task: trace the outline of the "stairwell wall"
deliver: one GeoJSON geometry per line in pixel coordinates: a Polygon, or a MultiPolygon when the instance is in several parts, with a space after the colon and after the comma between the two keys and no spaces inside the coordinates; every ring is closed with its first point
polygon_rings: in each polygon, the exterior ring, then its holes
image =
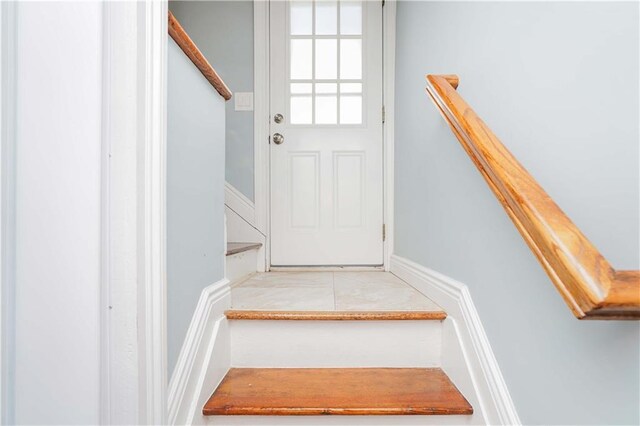
{"type": "Polygon", "coordinates": [[[167,310],[168,370],[172,373],[203,289],[224,278],[224,201],[225,101],[170,37],[168,44],[167,181],[167,310]]]}
{"type": "MultiPolygon", "coordinates": [[[[212,64],[221,77],[234,92],[253,92],[254,83],[253,44],[253,0],[235,0],[233,1],[169,1],[169,8],[174,14],[206,57],[214,61],[212,64]]],[[[252,111],[236,111],[233,99],[226,104],[226,168],[225,172],[226,180],[250,200],[254,202],[254,116],[252,111]]]]}
{"type": "Polygon", "coordinates": [[[467,284],[523,424],[639,424],[640,387],[640,324],[636,322],[583,322],[576,320],[425,92],[424,74],[459,74],[459,92],[590,239],[618,269],[640,268],[639,66],[639,6],[637,2],[431,2],[399,1],[397,11],[395,160],[395,253],[467,284]]]}

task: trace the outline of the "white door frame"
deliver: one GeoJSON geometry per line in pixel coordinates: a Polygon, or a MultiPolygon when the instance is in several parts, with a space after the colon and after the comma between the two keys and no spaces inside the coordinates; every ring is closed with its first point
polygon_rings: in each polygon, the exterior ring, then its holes
{"type": "Polygon", "coordinates": [[[384,170],[384,219],[386,230],[386,237],[384,247],[384,270],[389,272],[394,246],[395,225],[394,218],[394,154],[395,134],[394,130],[395,116],[395,57],[396,35],[396,0],[383,0],[383,103],[385,114],[385,118],[383,126],[384,170]]]}
{"type": "MultiPolygon", "coordinates": [[[[167,402],[166,329],[165,194],[166,168],[166,65],[168,0],[145,0],[138,3],[103,3],[103,43],[102,224],[101,298],[96,301],[100,315],[100,422],[107,425],[116,412],[121,423],[136,424],[165,424],[167,402]],[[111,278],[109,271],[131,263],[131,256],[135,256],[136,275],[132,285],[126,286],[111,278]],[[109,313],[113,303],[120,303],[120,307],[133,305],[133,325],[116,321],[109,313]],[[122,242],[122,236],[115,231],[125,227],[137,236],[129,246],[117,245],[117,252],[113,241],[122,242]],[[132,116],[137,117],[132,139],[115,133],[122,123],[131,124],[132,116]],[[114,350],[114,340],[130,342],[137,356],[122,350],[114,350]],[[137,76],[134,90],[128,91],[120,83],[132,79],[130,71],[132,60],[137,76]],[[118,391],[126,387],[135,397],[135,404],[118,397],[118,391]],[[136,182],[133,198],[124,196],[125,187],[130,192],[131,182],[136,182]],[[116,151],[125,155],[110,155],[116,151]]],[[[12,386],[10,350],[14,325],[11,320],[14,265],[12,255],[15,246],[14,233],[14,150],[15,96],[13,92],[15,71],[14,2],[0,4],[0,40],[3,48],[0,63],[0,89],[2,93],[0,108],[0,148],[2,152],[0,176],[0,361],[3,365],[0,380],[0,421],[11,425],[13,416],[9,402],[12,386]]]]}
{"type": "Polygon", "coordinates": [[[102,167],[103,193],[102,247],[101,354],[102,359],[101,423],[166,424],[167,415],[166,262],[166,166],[168,1],[164,0],[146,0],[139,3],[104,3],[103,48],[103,149],[102,167]],[[128,271],[127,279],[111,276],[111,270],[128,271]],[[133,240],[122,237],[125,229],[138,237],[133,240]],[[137,76],[137,85],[126,84],[132,73],[137,76]],[[131,354],[123,352],[122,347],[133,347],[131,354]],[[135,256],[134,269],[131,268],[131,256],[135,256]],[[113,312],[117,307],[113,303],[119,303],[120,312],[113,312]],[[128,315],[121,310],[135,310],[128,315]],[[130,182],[137,182],[132,189],[130,182]]]}
{"type": "MultiPolygon", "coordinates": [[[[271,269],[270,248],[270,178],[270,162],[269,145],[270,127],[269,104],[269,1],[261,0],[254,0],[254,172],[254,198],[256,227],[266,236],[265,251],[267,271],[271,269]]],[[[383,126],[384,169],[383,198],[384,202],[383,211],[386,236],[384,243],[384,269],[388,272],[390,265],[390,258],[393,251],[394,221],[393,211],[394,195],[394,119],[395,69],[396,5],[396,0],[386,0],[383,4],[383,103],[385,110],[385,120],[383,126]]]]}
{"type": "Polygon", "coordinates": [[[254,133],[254,194],[255,226],[265,237],[265,268],[268,272],[270,265],[270,235],[269,222],[270,177],[269,126],[270,122],[269,109],[269,26],[269,0],[254,0],[254,133]]]}

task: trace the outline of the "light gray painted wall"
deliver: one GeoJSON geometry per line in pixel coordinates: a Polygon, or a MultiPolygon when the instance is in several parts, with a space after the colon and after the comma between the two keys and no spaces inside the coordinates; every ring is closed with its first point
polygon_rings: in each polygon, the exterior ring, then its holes
{"type": "Polygon", "coordinates": [[[639,268],[639,162],[638,3],[554,2],[518,3],[399,2],[397,20],[395,196],[396,253],[464,282],[468,285],[513,398],[524,424],[639,424],[640,388],[640,325],[636,322],[581,322],[575,319],[424,91],[426,73],[457,73],[461,79],[459,92],[590,239],[618,269],[639,268]]]}
{"type": "Polygon", "coordinates": [[[5,142],[15,144],[15,200],[2,209],[15,208],[15,280],[6,282],[7,287],[14,285],[14,343],[9,343],[14,363],[6,373],[14,376],[2,408],[8,424],[98,424],[100,420],[100,323],[101,257],[102,39],[103,6],[97,2],[17,2],[15,24],[16,79],[15,86],[15,140],[5,142]]]}
{"type": "Polygon", "coordinates": [[[168,57],[167,215],[167,252],[168,370],[172,372],[201,292],[206,287],[224,278],[224,132],[225,102],[173,40],[169,37],[168,57]]]}
{"type": "MultiPolygon", "coordinates": [[[[169,8],[228,86],[232,92],[253,92],[254,71],[253,62],[253,1],[237,0],[235,1],[169,1],[169,8]]],[[[233,98],[226,106],[226,180],[248,198],[254,201],[254,157],[253,112],[235,111],[233,98]]]]}

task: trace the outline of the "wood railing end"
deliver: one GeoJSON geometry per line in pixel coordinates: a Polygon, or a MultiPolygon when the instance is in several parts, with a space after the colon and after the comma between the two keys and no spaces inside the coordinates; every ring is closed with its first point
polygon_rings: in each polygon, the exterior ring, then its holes
{"type": "Polygon", "coordinates": [[[443,78],[455,89],[457,89],[459,84],[459,78],[457,75],[453,74],[445,74],[441,75],[433,74],[427,74],[426,77],[427,81],[432,82],[434,77],[439,77],[443,78]]]}
{"type": "Polygon", "coordinates": [[[459,94],[452,92],[449,87],[457,88],[459,80],[456,75],[443,75],[429,74],[425,76],[428,83],[427,92],[451,129],[500,202],[575,316],[583,320],[640,320],[640,270],[615,270],[604,257],[509,151],[459,94]]]}

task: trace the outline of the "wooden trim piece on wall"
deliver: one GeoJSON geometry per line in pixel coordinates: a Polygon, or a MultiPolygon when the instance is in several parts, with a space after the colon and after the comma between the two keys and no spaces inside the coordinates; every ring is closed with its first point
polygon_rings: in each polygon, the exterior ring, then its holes
{"type": "Polygon", "coordinates": [[[233,94],[201,52],[172,13],[168,11],[168,30],[169,34],[178,45],[222,97],[226,100],[230,100],[233,94]]]}

